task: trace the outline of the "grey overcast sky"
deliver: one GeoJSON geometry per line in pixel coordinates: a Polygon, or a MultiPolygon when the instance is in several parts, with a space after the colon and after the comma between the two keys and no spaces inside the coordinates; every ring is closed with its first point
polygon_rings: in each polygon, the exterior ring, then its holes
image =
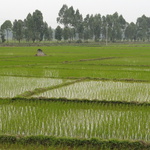
{"type": "Polygon", "coordinates": [[[67,4],[69,8],[71,5],[75,9],[79,9],[80,12],[85,18],[86,14],[95,14],[100,13],[101,15],[112,14],[116,12],[118,12],[120,16],[122,14],[126,21],[131,22],[136,22],[136,19],[144,14],[148,17],[150,17],[150,0],[0,0],[0,25],[6,20],[11,20],[12,22],[16,19],[20,19],[24,20],[28,14],[28,13],[32,13],[37,9],[41,11],[43,15],[44,19],[49,25],[50,26],[54,28],[58,25],[56,21],[57,16],[58,18],[58,13],[61,8],[63,4],[67,4]]]}

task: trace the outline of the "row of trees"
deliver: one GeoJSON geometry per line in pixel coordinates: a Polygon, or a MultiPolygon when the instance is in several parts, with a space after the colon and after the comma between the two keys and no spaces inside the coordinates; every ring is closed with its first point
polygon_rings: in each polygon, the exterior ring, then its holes
{"type": "Polygon", "coordinates": [[[37,10],[31,14],[29,13],[26,18],[27,19],[21,20],[16,20],[12,23],[8,20],[4,22],[1,26],[0,33],[2,42],[5,42],[7,36],[10,31],[13,33],[13,38],[19,41],[19,42],[24,39],[27,41],[34,41],[32,42],[45,40],[49,41],[53,39],[59,40],[70,40],[68,41],[77,40],[79,41],[84,40],[93,40],[97,41],[102,40],[113,41],[111,42],[126,40],[135,41],[144,40],[142,41],[148,40],[149,42],[150,36],[150,18],[143,15],[144,16],[138,18],[136,22],[137,23],[130,22],[132,23],[129,23],[124,19],[122,15],[118,15],[118,13],[117,12],[111,15],[101,16],[100,14],[92,15],[87,14],[85,18],[80,13],[78,9],[76,10],[75,11],[73,7],[68,7],[67,5],[63,5],[58,14],[57,21],[58,23],[62,25],[63,26],[57,26],[56,29],[51,29],[53,28],[49,27],[47,23],[43,21],[43,17],[42,13],[38,10],[37,10]]]}
{"type": "Polygon", "coordinates": [[[37,10],[31,14],[29,13],[26,18],[27,19],[21,20],[15,20],[12,25],[11,21],[7,20],[1,25],[1,33],[0,31],[2,42],[5,42],[5,36],[8,37],[9,30],[13,32],[13,37],[14,39],[19,41],[19,42],[24,39],[27,41],[33,41],[33,42],[37,41],[48,40],[52,40],[53,36],[53,31],[51,27],[49,27],[47,23],[43,21],[43,17],[42,13],[38,10],[37,10]]]}
{"type": "MultiPolygon", "coordinates": [[[[138,18],[136,22],[137,23],[130,22],[132,23],[129,23],[124,19],[122,15],[118,15],[118,13],[117,12],[112,15],[101,16],[100,14],[92,15],[87,14],[85,18],[83,18],[78,9],[74,11],[73,7],[68,7],[67,5],[63,5],[63,6],[60,10],[58,15],[57,22],[63,25],[64,27],[62,30],[62,37],[66,40],[70,38],[70,40],[76,37],[79,39],[89,40],[90,39],[97,41],[102,40],[116,41],[117,40],[124,40],[137,41],[141,40],[145,41],[146,40],[150,40],[150,18],[143,15],[144,16],[138,18]]],[[[59,25],[58,29],[61,33],[59,25]]]]}

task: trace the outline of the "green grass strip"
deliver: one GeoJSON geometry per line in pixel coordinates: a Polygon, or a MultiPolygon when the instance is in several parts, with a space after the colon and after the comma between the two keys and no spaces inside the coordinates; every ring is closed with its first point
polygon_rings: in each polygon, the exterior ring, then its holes
{"type": "Polygon", "coordinates": [[[104,104],[108,105],[111,104],[109,105],[113,104],[116,105],[120,104],[125,105],[142,106],[150,106],[150,103],[148,102],[139,102],[133,101],[129,102],[125,101],[114,101],[100,100],[96,100],[80,99],[75,99],[59,98],[49,98],[41,97],[33,98],[35,97],[30,98],[29,96],[29,98],[25,97],[16,97],[12,98],[0,98],[0,102],[3,103],[9,103],[13,101],[18,101],[16,100],[23,101],[21,100],[26,101],[45,101],[54,102],[52,101],[59,102],[65,102],[80,103],[89,103],[104,104]]]}
{"type": "Polygon", "coordinates": [[[3,144],[20,144],[25,145],[29,144],[34,145],[54,146],[59,146],[57,145],[64,146],[77,147],[81,146],[86,147],[84,146],[92,147],[105,148],[119,150],[134,150],[132,149],[141,150],[149,150],[150,148],[150,143],[146,143],[142,141],[133,141],[117,140],[113,139],[109,140],[95,139],[97,138],[87,139],[67,138],[58,138],[50,136],[40,136],[42,135],[36,136],[29,136],[25,137],[21,136],[2,135],[0,137],[0,143],[3,144]]]}

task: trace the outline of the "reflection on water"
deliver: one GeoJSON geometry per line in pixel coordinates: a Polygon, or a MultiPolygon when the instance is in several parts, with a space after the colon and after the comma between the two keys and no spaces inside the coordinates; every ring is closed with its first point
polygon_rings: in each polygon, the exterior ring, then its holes
{"type": "Polygon", "coordinates": [[[19,77],[4,76],[0,76],[0,97],[13,97],[26,91],[30,91],[35,89],[36,88],[40,88],[53,86],[59,84],[60,84],[66,81],[66,80],[59,79],[43,78],[35,78],[19,77]]]}
{"type": "Polygon", "coordinates": [[[16,101],[16,102],[4,105],[0,105],[0,134],[19,135],[45,135],[61,137],[89,138],[93,138],[93,137],[97,138],[110,139],[140,140],[149,141],[150,139],[150,128],[149,130],[150,120],[149,115],[150,111],[149,107],[141,106],[114,105],[110,105],[81,103],[77,103],[45,102],[41,101],[41,102],[37,101],[33,102],[33,101],[28,102],[22,101],[16,101]]]}
{"type": "Polygon", "coordinates": [[[137,82],[131,83],[123,82],[103,81],[85,81],[87,82],[82,82],[60,88],[45,92],[45,93],[39,95],[39,96],[48,97],[54,97],[58,98],[63,97],[70,99],[90,99],[88,100],[96,99],[100,100],[127,101],[133,101],[146,102],[150,102],[150,83],[135,83],[137,82]]]}

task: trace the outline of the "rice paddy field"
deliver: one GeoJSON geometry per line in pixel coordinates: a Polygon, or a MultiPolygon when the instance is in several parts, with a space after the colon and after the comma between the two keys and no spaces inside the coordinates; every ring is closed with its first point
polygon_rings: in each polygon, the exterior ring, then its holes
{"type": "Polygon", "coordinates": [[[125,45],[121,46],[104,47],[60,46],[40,47],[48,56],[40,57],[35,56],[38,47],[0,47],[0,144],[0,149],[15,149],[17,148],[22,149],[93,149],[150,149],[150,45],[136,46],[131,46],[125,45]],[[49,146],[41,143],[41,135],[43,139],[48,137],[52,140],[42,140],[49,146]],[[27,137],[31,140],[26,140],[27,137]],[[53,142],[47,142],[53,140],[53,142]]]}

